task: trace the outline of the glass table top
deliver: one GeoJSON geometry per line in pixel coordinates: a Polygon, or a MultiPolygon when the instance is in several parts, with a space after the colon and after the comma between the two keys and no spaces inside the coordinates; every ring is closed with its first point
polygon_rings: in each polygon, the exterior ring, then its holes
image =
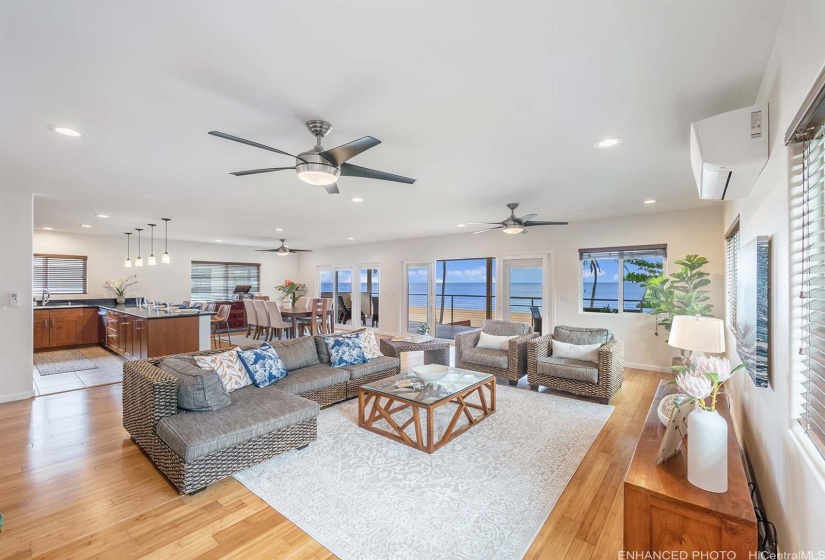
{"type": "Polygon", "coordinates": [[[362,385],[363,388],[370,391],[421,404],[430,405],[449,398],[474,385],[493,377],[492,375],[473,371],[450,367],[446,376],[437,382],[425,382],[420,379],[411,371],[362,385]],[[408,387],[400,387],[396,384],[405,381],[414,381],[413,385],[408,387]]]}

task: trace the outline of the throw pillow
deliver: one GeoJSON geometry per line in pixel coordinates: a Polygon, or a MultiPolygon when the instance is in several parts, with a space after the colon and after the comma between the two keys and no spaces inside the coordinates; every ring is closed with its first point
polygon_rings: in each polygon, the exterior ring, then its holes
{"type": "Polygon", "coordinates": [[[365,355],[368,359],[376,358],[383,355],[381,352],[373,330],[369,329],[362,334],[362,344],[365,355]]]}
{"type": "Polygon", "coordinates": [[[159,368],[175,377],[177,385],[177,406],[181,409],[191,411],[213,411],[228,406],[232,402],[216,371],[211,369],[207,370],[197,367],[194,362],[190,362],[186,360],[171,357],[165,359],[159,364],[159,368]]]}
{"type": "Polygon", "coordinates": [[[240,360],[238,353],[239,347],[223,353],[201,356],[196,356],[195,360],[198,366],[203,369],[214,369],[220,378],[227,392],[231,392],[235,390],[253,384],[246,370],[240,360]]]}
{"type": "Polygon", "coordinates": [[[355,336],[341,337],[331,337],[326,339],[327,344],[330,356],[330,362],[333,368],[337,368],[348,365],[364,363],[368,361],[364,352],[361,334],[355,336]]]}
{"type": "Polygon", "coordinates": [[[598,343],[586,345],[578,345],[552,340],[552,354],[554,357],[572,359],[591,362],[598,362],[598,350],[602,345],[598,343]]]}
{"type": "Polygon", "coordinates": [[[478,343],[475,347],[496,350],[509,350],[509,341],[516,336],[505,336],[491,335],[481,331],[478,343]]]}
{"type": "Polygon", "coordinates": [[[269,344],[265,342],[258,349],[238,350],[238,355],[253,383],[258,387],[263,387],[271,384],[285,377],[288,373],[287,369],[283,362],[273,347],[269,344]]]}

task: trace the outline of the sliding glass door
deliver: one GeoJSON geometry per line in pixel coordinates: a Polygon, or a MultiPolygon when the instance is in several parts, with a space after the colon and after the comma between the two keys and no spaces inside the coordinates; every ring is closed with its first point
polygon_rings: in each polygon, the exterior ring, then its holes
{"type": "Polygon", "coordinates": [[[427,325],[432,335],[432,321],[433,317],[432,306],[432,299],[433,267],[432,263],[406,263],[405,268],[405,275],[404,280],[406,297],[405,314],[405,323],[407,332],[416,333],[422,325],[427,325]]]}
{"type": "Polygon", "coordinates": [[[503,265],[503,301],[502,318],[507,320],[531,323],[540,332],[541,327],[543,283],[542,272],[542,261],[539,257],[535,259],[505,259],[503,265]],[[533,321],[538,318],[538,322],[533,321]]]}
{"type": "Polygon", "coordinates": [[[359,265],[360,273],[360,313],[364,324],[373,327],[378,327],[380,306],[379,295],[379,269],[377,265],[359,265]]]}

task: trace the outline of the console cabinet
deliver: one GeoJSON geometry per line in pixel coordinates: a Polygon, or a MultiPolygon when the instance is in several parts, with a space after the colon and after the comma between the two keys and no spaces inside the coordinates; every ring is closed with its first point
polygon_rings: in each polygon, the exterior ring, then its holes
{"type": "Polygon", "coordinates": [[[98,343],[99,338],[99,325],[97,313],[97,308],[80,308],[76,309],[35,309],[33,322],[34,350],[98,343]]]}

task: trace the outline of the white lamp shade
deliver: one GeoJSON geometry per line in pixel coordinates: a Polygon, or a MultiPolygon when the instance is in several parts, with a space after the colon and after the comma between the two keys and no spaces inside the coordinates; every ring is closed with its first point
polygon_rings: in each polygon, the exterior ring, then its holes
{"type": "Polygon", "coordinates": [[[720,319],[708,317],[688,316],[674,316],[668,342],[670,346],[680,349],[711,353],[720,353],[725,352],[725,341],[724,322],[720,319]]]}

